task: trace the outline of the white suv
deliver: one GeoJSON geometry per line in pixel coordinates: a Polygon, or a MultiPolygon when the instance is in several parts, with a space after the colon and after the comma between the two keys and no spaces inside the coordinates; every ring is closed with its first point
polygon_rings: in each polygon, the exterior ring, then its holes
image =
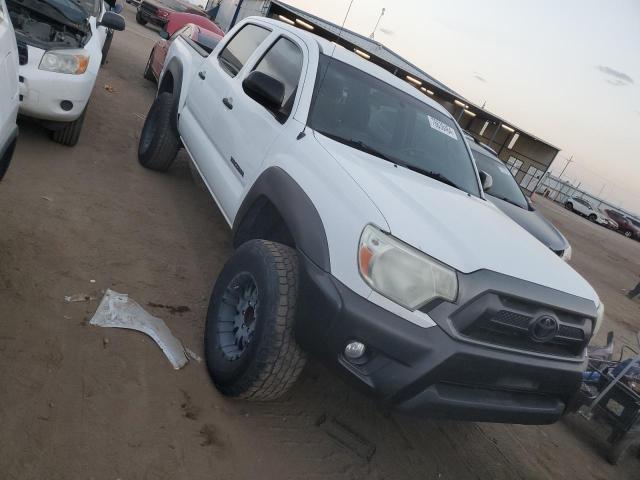
{"type": "Polygon", "coordinates": [[[140,138],[138,161],[148,169],[167,170],[183,144],[232,230],[235,252],[220,273],[212,292],[205,328],[205,358],[215,385],[227,396],[264,400],[278,398],[293,384],[302,369],[306,353],[314,354],[392,407],[461,419],[522,423],[549,423],[558,419],[579,387],[586,360],[585,347],[602,322],[603,306],[591,286],[571,267],[485,199],[482,189],[491,183],[487,173],[478,172],[459,126],[447,111],[416,88],[356,54],[309,33],[271,19],[248,18],[231,30],[211,53],[180,36],[172,42],[159,83],[158,94],[146,118],[140,138]]]}
{"type": "Polygon", "coordinates": [[[0,181],[7,170],[10,163],[17,139],[18,131],[16,120],[18,109],[18,55],[15,37],[7,9],[4,0],[0,0],[0,128],[0,181]]]}
{"type": "Polygon", "coordinates": [[[73,147],[79,139],[88,103],[101,63],[103,48],[109,29],[123,30],[125,25],[123,17],[108,10],[102,0],[6,0],[18,42],[20,66],[20,113],[35,118],[52,131],[53,141],[73,147]]]}
{"type": "Polygon", "coordinates": [[[587,218],[594,223],[598,223],[603,225],[607,225],[606,217],[598,210],[592,206],[590,202],[582,198],[576,197],[570,197],[565,203],[565,208],[581,215],[587,218]]]}

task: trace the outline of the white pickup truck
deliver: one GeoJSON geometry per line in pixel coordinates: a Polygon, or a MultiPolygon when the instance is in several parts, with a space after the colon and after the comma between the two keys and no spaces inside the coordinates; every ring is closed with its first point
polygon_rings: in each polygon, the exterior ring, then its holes
{"type": "Polygon", "coordinates": [[[52,139],[58,143],[69,146],[75,145],[79,138],[85,117],[87,104],[91,95],[103,57],[105,44],[112,30],[123,30],[125,26],[124,18],[108,9],[115,5],[115,0],[111,0],[107,3],[100,0],[7,0],[7,5],[15,30],[18,43],[19,63],[20,113],[37,119],[52,132],[52,139]]]}
{"type": "Polygon", "coordinates": [[[158,93],[146,119],[139,143],[139,163],[153,170],[167,170],[183,145],[231,228],[235,250],[215,282],[206,319],[205,350],[208,368],[215,385],[226,395],[249,399],[275,399],[288,390],[302,369],[307,352],[317,356],[392,407],[433,416],[480,421],[538,424],[554,422],[562,415],[581,382],[586,346],[603,321],[603,306],[592,287],[566,263],[487,201],[482,190],[492,182],[486,173],[478,172],[459,126],[446,110],[414,87],[358,55],[314,35],[276,20],[250,17],[233,28],[210,54],[189,40],[173,41],[160,79],[158,93]]]}
{"type": "Polygon", "coordinates": [[[8,11],[4,0],[0,0],[0,129],[0,181],[3,178],[10,164],[17,140],[18,130],[16,119],[18,111],[18,55],[16,42],[8,11]]]}

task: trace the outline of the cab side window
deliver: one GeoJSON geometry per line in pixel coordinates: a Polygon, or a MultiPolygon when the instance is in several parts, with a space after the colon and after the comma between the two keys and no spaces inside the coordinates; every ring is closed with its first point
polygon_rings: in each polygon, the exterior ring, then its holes
{"type": "Polygon", "coordinates": [[[221,66],[231,77],[235,77],[242,68],[248,59],[270,33],[268,29],[252,24],[247,24],[227,43],[219,55],[219,62],[221,66]]]}
{"type": "Polygon", "coordinates": [[[283,102],[279,110],[274,113],[277,119],[280,123],[284,123],[291,113],[293,106],[301,73],[303,61],[303,56],[299,47],[293,42],[287,38],[281,37],[275,42],[258,62],[254,68],[254,71],[258,71],[267,75],[281,82],[284,86],[284,97],[283,102]]]}

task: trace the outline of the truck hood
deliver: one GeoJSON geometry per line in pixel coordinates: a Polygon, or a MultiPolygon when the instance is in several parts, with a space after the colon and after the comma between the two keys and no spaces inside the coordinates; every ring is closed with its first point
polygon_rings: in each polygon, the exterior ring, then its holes
{"type": "Polygon", "coordinates": [[[597,308],[600,302],[596,293],[587,281],[562,260],[488,201],[471,195],[425,176],[334,141],[314,132],[316,139],[364,191],[386,219],[391,234],[425,253],[463,273],[470,273],[480,270],[489,270],[531,282],[593,301],[597,308]]]}

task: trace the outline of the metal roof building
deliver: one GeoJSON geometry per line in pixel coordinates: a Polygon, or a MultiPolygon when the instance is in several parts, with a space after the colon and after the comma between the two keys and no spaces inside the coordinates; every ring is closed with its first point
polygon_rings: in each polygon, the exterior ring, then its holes
{"type": "Polygon", "coordinates": [[[443,105],[457,120],[461,127],[469,131],[480,141],[497,151],[499,158],[508,165],[521,187],[531,193],[550,166],[560,149],[515,125],[507,120],[480,107],[381,43],[335,24],[278,0],[222,0],[216,21],[225,30],[244,17],[252,15],[262,15],[283,21],[312,32],[351,50],[405,80],[443,105]]]}

